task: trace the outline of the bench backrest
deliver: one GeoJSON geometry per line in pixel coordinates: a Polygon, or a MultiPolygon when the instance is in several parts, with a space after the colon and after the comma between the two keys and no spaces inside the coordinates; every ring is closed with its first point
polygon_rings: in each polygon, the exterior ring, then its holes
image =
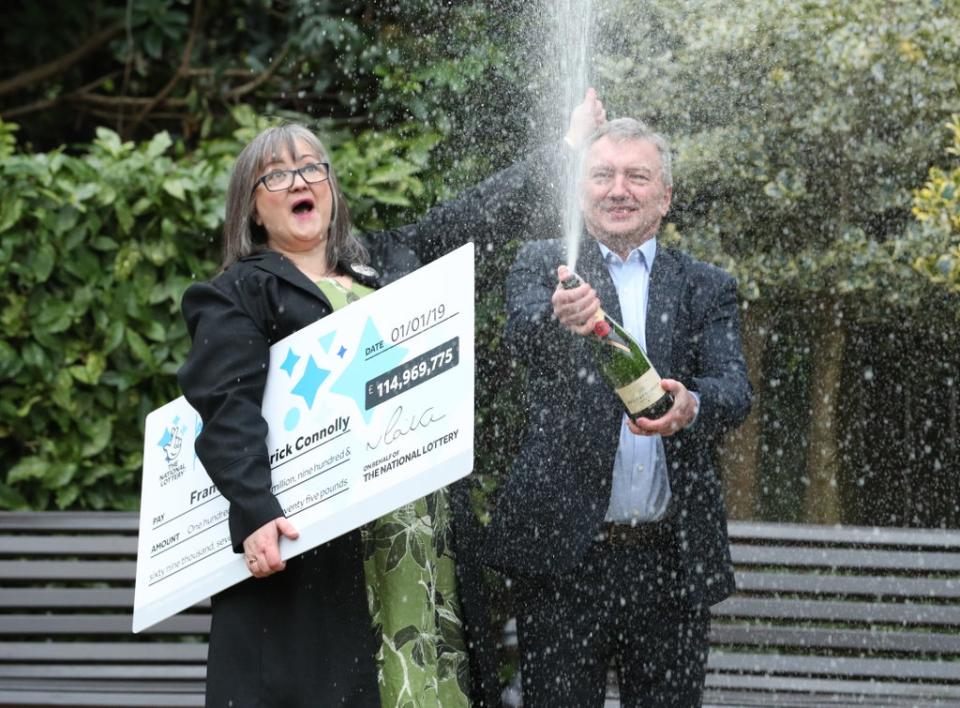
{"type": "MultiPolygon", "coordinates": [[[[851,701],[932,705],[960,703],[960,531],[881,529],[731,522],[730,531],[738,585],[737,594],[713,608],[708,696],[712,702],[765,705],[771,693],[829,697],[844,696],[851,701]]],[[[131,631],[138,519],[135,513],[101,512],[0,513],[0,705],[28,704],[27,690],[80,691],[91,705],[106,705],[126,687],[149,705],[202,704],[210,603],[204,602],[135,636],[131,631]]]]}
{"type": "Polygon", "coordinates": [[[737,594],[713,608],[709,681],[714,689],[745,693],[737,700],[745,700],[751,691],[777,691],[802,694],[843,695],[870,703],[881,696],[911,704],[923,701],[955,703],[960,701],[960,531],[865,528],[731,522],[729,526],[738,587],[737,594]]]}
{"type": "Polygon", "coordinates": [[[51,696],[69,696],[74,705],[116,705],[117,699],[141,705],[202,705],[209,626],[209,601],[135,635],[131,631],[137,544],[138,516],[132,513],[98,512],[1,513],[0,521],[0,705],[41,704],[51,696]]]}

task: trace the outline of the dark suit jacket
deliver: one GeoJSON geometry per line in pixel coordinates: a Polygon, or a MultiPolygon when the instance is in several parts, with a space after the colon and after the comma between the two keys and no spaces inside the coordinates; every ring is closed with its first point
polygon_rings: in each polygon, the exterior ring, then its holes
{"type": "MultiPolygon", "coordinates": [[[[317,705],[379,705],[373,656],[376,648],[367,607],[359,532],[352,532],[288,562],[286,570],[263,580],[248,579],[213,598],[213,623],[208,664],[207,705],[317,705]]],[[[230,503],[229,526],[235,552],[240,552],[245,537],[283,512],[270,490],[271,475],[261,406],[271,345],[331,312],[329,301],[291,262],[275,252],[265,251],[243,259],[209,282],[192,285],[184,295],[182,307],[193,345],[178,377],[185,396],[205,423],[196,443],[197,454],[214,483],[230,503]]],[[[382,278],[341,262],[340,268],[374,288],[470,240],[494,247],[521,233],[533,199],[538,199],[558,151],[553,146],[466,192],[460,199],[432,210],[417,224],[369,237],[374,264],[384,271],[382,278]]]]}
{"type": "MultiPolygon", "coordinates": [[[[563,329],[553,317],[550,298],[556,286],[556,267],[567,260],[562,241],[531,242],[522,249],[508,279],[506,340],[527,367],[527,428],[521,450],[501,488],[490,528],[489,554],[493,565],[513,574],[533,576],[565,573],[576,566],[599,531],[608,507],[612,471],[621,428],[622,403],[599,373],[586,340],[563,329]]],[[[672,502],[676,507],[676,540],[685,574],[682,592],[691,604],[719,602],[733,590],[733,578],[722,493],[714,462],[716,446],[725,430],[742,422],[750,409],[751,391],[741,347],[735,281],[723,271],[673,249],[658,247],[650,280],[646,328],[647,352],[661,377],[677,379],[700,396],[700,409],[695,424],[664,440],[672,502]]],[[[580,246],[579,274],[596,289],[606,312],[618,322],[621,318],[617,294],[596,242],[587,236],[580,246]]]]}

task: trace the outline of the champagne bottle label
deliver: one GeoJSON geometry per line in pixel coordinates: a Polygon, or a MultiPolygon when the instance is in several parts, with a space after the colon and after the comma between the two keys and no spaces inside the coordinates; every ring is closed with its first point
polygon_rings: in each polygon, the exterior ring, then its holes
{"type": "Polygon", "coordinates": [[[660,385],[661,378],[654,369],[651,368],[639,378],[625,386],[615,389],[617,393],[631,415],[636,415],[656,403],[665,393],[660,385]]]}
{"type": "MultiPolygon", "coordinates": [[[[634,419],[639,417],[658,418],[666,413],[674,399],[661,388],[661,379],[641,346],[622,326],[606,316],[599,308],[593,318],[593,336],[589,340],[598,354],[597,365],[605,379],[620,397],[630,417],[634,419]]],[[[582,282],[578,275],[572,274],[560,283],[566,290],[578,287],[582,282]]]]}

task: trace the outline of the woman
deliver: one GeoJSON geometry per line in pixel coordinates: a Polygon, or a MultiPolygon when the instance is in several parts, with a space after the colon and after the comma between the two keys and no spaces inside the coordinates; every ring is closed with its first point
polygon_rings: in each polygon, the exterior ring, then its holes
{"type": "MultiPolygon", "coordinates": [[[[214,596],[207,680],[207,706],[372,706],[387,705],[467,705],[465,661],[447,532],[449,514],[443,493],[400,509],[368,528],[366,560],[360,531],[351,532],[286,562],[279,560],[279,538],[298,535],[272,493],[265,421],[260,412],[270,345],[379,286],[378,274],[364,263],[367,253],[351,233],[347,208],[326,150],[313,133],[299,125],[286,125],[265,130],[242,151],[236,162],[227,195],[223,271],[210,282],[191,285],[183,298],[183,312],[194,344],[178,376],[183,392],[205,423],[195,446],[206,471],[230,504],[229,526],[235,552],[243,552],[252,577],[214,596]],[[423,544],[429,557],[420,564],[409,554],[400,566],[387,565],[383,539],[402,529],[423,544]],[[411,592],[423,595],[410,603],[411,592]]],[[[370,240],[382,263],[411,263],[410,250],[426,261],[478,236],[491,243],[514,237],[534,198],[530,191],[546,183],[537,168],[552,173],[555,147],[475,187],[460,200],[431,211],[421,223],[381,234],[370,240]]],[[[578,124],[577,140],[590,131],[595,121],[595,97],[578,124]]]]}

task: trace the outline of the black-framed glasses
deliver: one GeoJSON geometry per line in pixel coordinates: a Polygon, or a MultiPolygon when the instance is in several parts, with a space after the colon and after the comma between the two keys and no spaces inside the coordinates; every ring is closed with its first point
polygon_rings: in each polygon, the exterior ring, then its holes
{"type": "Polygon", "coordinates": [[[305,182],[312,184],[320,183],[329,179],[329,164],[324,162],[309,163],[299,168],[274,171],[260,177],[254,184],[254,191],[261,182],[268,191],[282,191],[290,188],[293,184],[298,173],[305,182]]]}

